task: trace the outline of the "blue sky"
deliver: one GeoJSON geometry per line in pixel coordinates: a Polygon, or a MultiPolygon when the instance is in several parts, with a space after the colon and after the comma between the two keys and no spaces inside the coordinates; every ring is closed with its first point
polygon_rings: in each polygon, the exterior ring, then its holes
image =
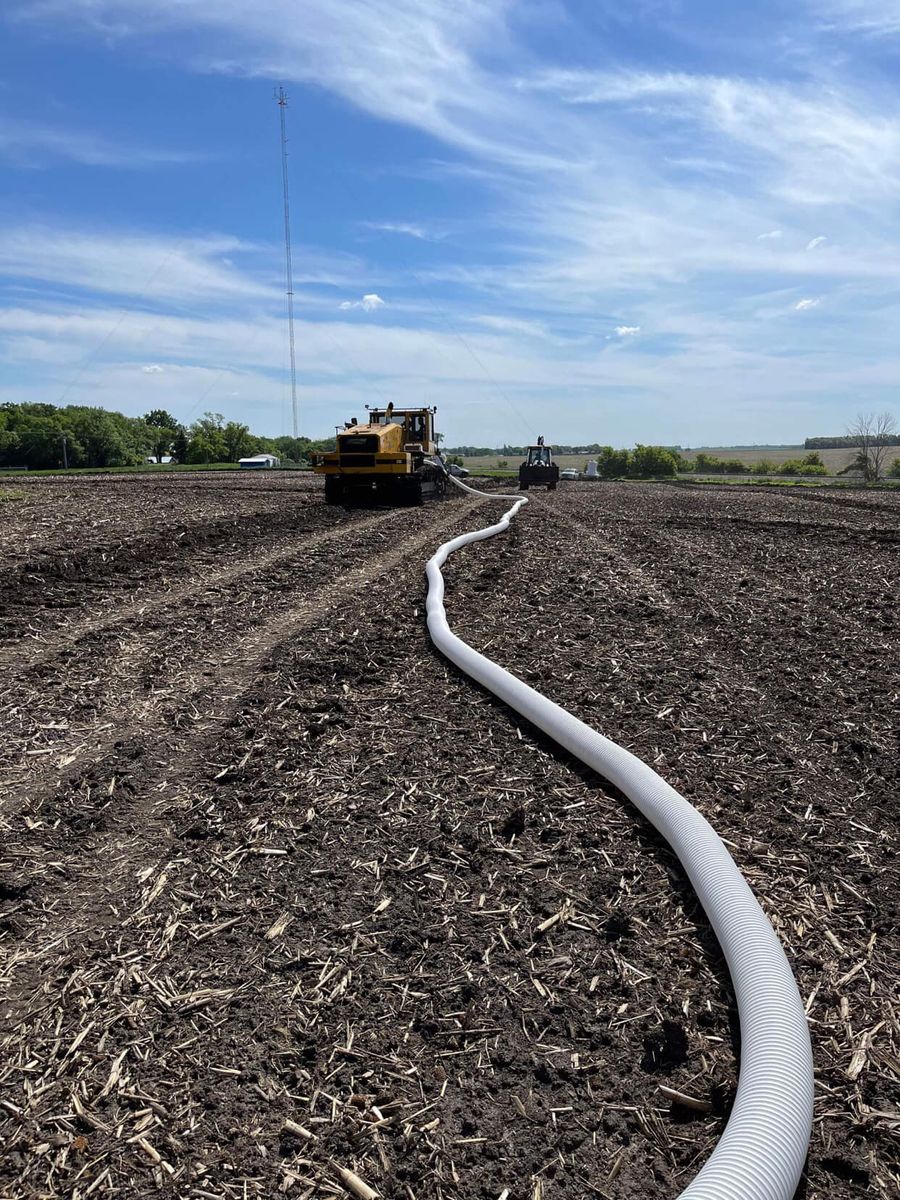
{"type": "Polygon", "coordinates": [[[900,0],[799,0],[726,6],[712,0],[390,0],[4,0],[0,28],[0,399],[99,404],[137,414],[162,405],[186,422],[211,408],[269,435],[289,432],[276,83],[288,89],[301,430],[319,437],[370,402],[435,403],[449,442],[516,443],[542,431],[549,440],[710,444],[794,441],[843,429],[859,410],[900,410],[900,95],[900,0]]]}

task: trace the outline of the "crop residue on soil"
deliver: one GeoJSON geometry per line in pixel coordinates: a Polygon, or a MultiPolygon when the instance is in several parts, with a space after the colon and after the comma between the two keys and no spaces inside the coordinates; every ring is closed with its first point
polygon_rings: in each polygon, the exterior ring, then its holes
{"type": "MultiPolygon", "coordinates": [[[[317,480],[294,476],[24,479],[0,526],[0,687],[2,1018],[0,1195],[41,1196],[325,1197],[376,1191],[383,1197],[656,1200],[677,1195],[713,1149],[733,1098],[739,1045],[731,992],[715,943],[674,858],[626,803],[435,656],[423,629],[423,562],[441,540],[494,517],[499,505],[471,497],[417,510],[347,512],[324,505],[317,480]]],[[[729,845],[783,939],[807,1005],[816,1054],[817,1105],[804,1200],[896,1195],[900,1154],[896,825],[900,506],[895,496],[576,484],[535,496],[504,538],[461,552],[447,566],[449,620],[459,634],[649,762],[705,812],[729,845]]]]}

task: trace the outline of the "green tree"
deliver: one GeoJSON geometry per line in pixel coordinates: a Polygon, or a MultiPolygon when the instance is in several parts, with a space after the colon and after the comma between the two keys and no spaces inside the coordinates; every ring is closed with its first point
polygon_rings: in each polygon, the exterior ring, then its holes
{"type": "Polygon", "coordinates": [[[801,476],[817,476],[827,474],[827,468],[820,462],[808,462],[807,458],[818,458],[818,455],[810,455],[803,459],[790,459],[783,462],[778,468],[778,474],[801,476]]]}
{"type": "Polygon", "coordinates": [[[601,446],[597,453],[598,470],[600,477],[608,479],[625,477],[629,471],[631,455],[627,449],[617,450],[609,446],[601,446]]]}
{"type": "Polygon", "coordinates": [[[288,436],[280,436],[272,440],[273,452],[279,455],[282,461],[298,463],[304,460],[308,453],[309,439],[303,438],[295,438],[288,436]]]}
{"type": "Polygon", "coordinates": [[[25,465],[25,460],[21,437],[18,432],[0,427],[0,466],[8,466],[25,465]]]}
{"type": "Polygon", "coordinates": [[[694,465],[695,473],[710,474],[721,474],[723,471],[723,463],[718,459],[704,452],[700,452],[695,456],[694,465]]]}
{"type": "Polygon", "coordinates": [[[174,460],[180,464],[188,463],[189,442],[188,433],[184,426],[179,423],[172,439],[171,448],[171,453],[174,460]]]}
{"type": "Polygon", "coordinates": [[[36,469],[61,467],[64,463],[63,437],[68,436],[73,457],[76,463],[82,448],[75,446],[71,428],[67,428],[62,419],[63,410],[59,410],[48,404],[10,404],[0,406],[5,436],[4,463],[10,466],[26,466],[36,469]]]}
{"type": "Polygon", "coordinates": [[[336,441],[333,437],[329,439],[312,440],[304,436],[296,438],[285,436],[281,436],[274,439],[260,439],[264,443],[268,443],[262,447],[270,449],[272,453],[277,453],[282,460],[298,463],[306,462],[311,452],[334,450],[336,441]]]}
{"type": "Polygon", "coordinates": [[[180,426],[174,417],[164,409],[155,409],[146,414],[143,420],[150,430],[152,439],[151,452],[157,463],[161,463],[163,458],[171,454],[175,436],[180,426]]]}
{"type": "Polygon", "coordinates": [[[191,426],[187,457],[187,461],[194,463],[211,463],[227,461],[228,450],[223,435],[223,418],[221,414],[207,412],[191,426]]]}
{"type": "Polygon", "coordinates": [[[246,454],[253,453],[257,450],[255,443],[259,439],[252,439],[248,426],[234,421],[229,421],[220,432],[226,448],[227,461],[234,462],[246,454]]]}
{"type": "Polygon", "coordinates": [[[677,475],[677,462],[672,452],[661,446],[650,446],[637,444],[631,456],[630,473],[633,477],[642,478],[671,477],[677,475]]]}
{"type": "Polygon", "coordinates": [[[70,465],[81,465],[93,467],[136,465],[145,461],[152,437],[143,421],[96,407],[70,406],[60,411],[63,423],[74,435],[74,439],[83,449],[83,461],[73,461],[70,454],[70,465]]]}
{"type": "Polygon", "coordinates": [[[900,478],[900,458],[895,458],[892,463],[892,464],[887,473],[892,478],[900,478]]]}

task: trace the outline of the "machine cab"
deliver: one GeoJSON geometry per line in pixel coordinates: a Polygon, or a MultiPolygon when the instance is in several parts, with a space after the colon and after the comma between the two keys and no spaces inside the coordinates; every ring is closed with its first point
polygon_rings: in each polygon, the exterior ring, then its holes
{"type": "Polygon", "coordinates": [[[548,467],[552,466],[552,455],[550,447],[542,444],[527,447],[527,456],[525,465],[530,468],[533,467],[548,467]]]}
{"type": "Polygon", "coordinates": [[[433,445],[433,418],[435,409],[429,408],[402,410],[394,408],[393,404],[389,404],[385,409],[369,408],[369,423],[375,425],[397,424],[403,426],[403,449],[415,449],[431,453],[433,445]]]}

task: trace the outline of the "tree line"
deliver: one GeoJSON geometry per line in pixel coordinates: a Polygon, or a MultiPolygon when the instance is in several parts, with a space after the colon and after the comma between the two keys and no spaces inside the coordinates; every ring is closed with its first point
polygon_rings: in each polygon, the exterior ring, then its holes
{"type": "Polygon", "coordinates": [[[704,452],[698,452],[693,460],[681,460],[679,471],[692,471],[697,474],[734,474],[818,476],[827,474],[828,470],[818,453],[813,450],[801,459],[789,459],[779,463],[773,460],[760,459],[750,465],[738,459],[720,460],[704,452]]]}
{"type": "MultiPolygon", "coordinates": [[[[463,457],[476,457],[499,456],[512,457],[525,455],[529,447],[521,446],[505,445],[501,448],[493,447],[482,447],[471,445],[463,445],[447,448],[443,453],[463,457]]],[[[605,447],[599,443],[568,445],[553,443],[553,453],[569,455],[580,454],[598,455],[605,447]]]]}
{"type": "Polygon", "coordinates": [[[168,458],[180,464],[228,463],[256,453],[271,453],[288,462],[302,463],[311,451],[333,448],[334,439],[313,440],[305,437],[263,437],[253,434],[245,423],[226,421],[220,413],[207,413],[189,425],[178,422],[168,411],[158,408],[137,419],[97,407],[71,405],[62,407],[44,403],[0,404],[0,467],[27,467],[31,469],[56,469],[64,467],[112,467],[141,465],[151,458],[159,463],[168,458]]]}
{"type": "MultiPolygon", "coordinates": [[[[334,449],[334,438],[318,439],[283,437],[270,438],[253,434],[245,423],[224,420],[221,414],[209,412],[186,426],[165,410],[154,409],[138,419],[97,407],[70,405],[63,408],[44,403],[0,404],[0,467],[44,468],[137,466],[151,458],[158,463],[170,458],[180,464],[230,463],[257,453],[273,453],[285,462],[304,463],[311,452],[334,449]]],[[[554,447],[558,454],[584,454],[595,458],[602,478],[663,477],[691,471],[698,474],[821,475],[828,473],[814,445],[858,450],[854,460],[842,473],[856,472],[872,483],[887,475],[900,479],[900,457],[890,463],[890,447],[900,445],[897,424],[890,413],[860,414],[843,437],[806,439],[807,455],[778,464],[764,459],[749,465],[738,459],[721,460],[701,451],[691,461],[683,456],[681,448],[638,444],[634,450],[621,450],[595,443],[554,447]]],[[[476,446],[456,446],[444,451],[451,461],[496,455],[521,458],[527,447],[506,445],[499,450],[476,446]]]]}
{"type": "MultiPolygon", "coordinates": [[[[802,476],[821,476],[829,473],[817,450],[829,448],[856,449],[858,454],[839,474],[860,474],[867,483],[877,482],[884,477],[900,478],[900,457],[894,457],[889,466],[890,448],[900,446],[900,431],[891,412],[859,414],[842,437],[807,438],[805,443],[806,455],[778,463],[762,458],[750,465],[739,459],[719,459],[703,451],[697,453],[693,459],[686,459],[680,446],[637,446],[633,452],[596,444],[575,447],[562,445],[553,446],[557,454],[591,454],[597,462],[600,477],[607,478],[672,476],[681,473],[736,475],[740,474],[802,476]]],[[[464,465],[464,458],[498,456],[497,468],[507,467],[508,461],[504,456],[521,456],[527,451],[525,447],[504,446],[501,450],[463,445],[446,450],[451,460],[464,465]]]]}

